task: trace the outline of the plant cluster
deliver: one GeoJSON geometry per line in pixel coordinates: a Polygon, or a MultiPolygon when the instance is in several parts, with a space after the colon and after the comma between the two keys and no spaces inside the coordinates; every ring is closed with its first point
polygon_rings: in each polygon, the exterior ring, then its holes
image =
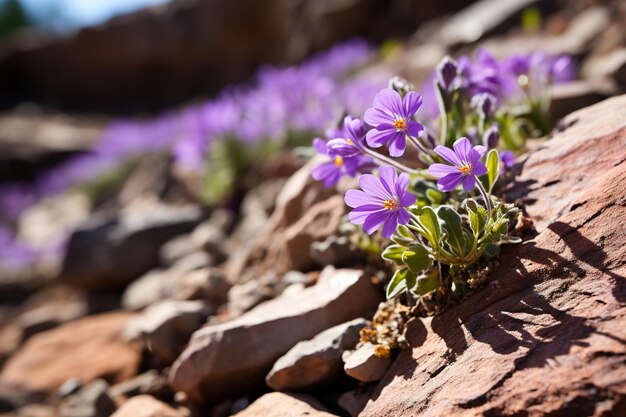
{"type": "Polygon", "coordinates": [[[519,210],[494,193],[498,179],[515,163],[514,153],[523,150],[527,138],[544,135],[549,131],[547,115],[550,84],[573,78],[573,66],[570,57],[555,57],[537,53],[513,56],[499,61],[482,49],[474,60],[464,56],[456,60],[446,57],[438,67],[432,84],[436,105],[413,90],[404,79],[395,78],[374,97],[372,107],[364,112],[363,120],[347,115],[339,129],[327,132],[327,140],[315,138],[314,148],[329,159],[313,170],[312,176],[330,188],[343,176],[358,177],[360,189],[347,190],[344,200],[351,210],[347,218],[369,235],[380,229],[385,242],[381,257],[395,265],[395,271],[386,288],[388,299],[401,295],[412,305],[414,301],[429,312],[426,300],[433,298],[443,303],[461,299],[483,282],[490,262],[498,256],[500,244],[520,242],[520,238],[512,234],[519,210]],[[417,115],[423,106],[436,116],[424,119],[417,115]]]}

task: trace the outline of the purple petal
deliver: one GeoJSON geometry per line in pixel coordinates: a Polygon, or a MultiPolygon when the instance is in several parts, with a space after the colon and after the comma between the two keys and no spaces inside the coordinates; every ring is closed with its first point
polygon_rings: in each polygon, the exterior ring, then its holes
{"type": "Polygon", "coordinates": [[[394,129],[388,130],[384,130],[380,131],[376,129],[371,129],[373,130],[368,131],[366,137],[367,144],[371,147],[376,148],[380,147],[387,143],[390,139],[395,133],[394,129]]]}
{"type": "Polygon", "coordinates": [[[321,154],[327,154],[326,143],[323,139],[317,138],[316,137],[313,141],[313,146],[316,151],[321,154]]]}
{"type": "Polygon", "coordinates": [[[351,223],[359,225],[364,223],[368,216],[373,213],[381,210],[380,205],[376,206],[369,205],[367,206],[362,206],[354,209],[347,215],[351,223]]]}
{"type": "Polygon", "coordinates": [[[386,124],[393,123],[394,119],[393,115],[390,114],[378,108],[371,108],[366,111],[364,116],[364,120],[368,125],[376,127],[380,124],[386,124]]]}
{"type": "Polygon", "coordinates": [[[486,147],[481,145],[476,145],[478,146],[474,146],[473,150],[477,152],[479,155],[479,157],[482,157],[487,150],[487,148],[486,147]]]}
{"type": "Polygon", "coordinates": [[[338,155],[343,157],[347,157],[354,156],[360,153],[360,151],[357,147],[353,145],[348,143],[345,139],[341,138],[336,138],[338,139],[333,139],[327,142],[326,147],[330,156],[338,155]]]}
{"type": "Polygon", "coordinates": [[[442,191],[446,192],[454,190],[464,179],[464,175],[459,172],[455,173],[452,173],[442,178],[437,182],[438,188],[442,191]]]}
{"type": "Polygon", "coordinates": [[[397,196],[401,196],[405,194],[407,189],[409,185],[409,178],[408,174],[404,173],[403,173],[399,175],[395,184],[395,193],[397,196]]]}
{"type": "Polygon", "coordinates": [[[479,176],[483,175],[487,173],[487,169],[485,165],[481,162],[479,161],[475,163],[472,170],[472,174],[478,176],[479,176]]]}
{"type": "Polygon", "coordinates": [[[419,123],[414,121],[409,121],[408,124],[407,129],[407,133],[411,136],[416,137],[420,137],[424,130],[424,126],[419,123]]]}
{"type": "Polygon", "coordinates": [[[440,156],[450,163],[459,167],[464,165],[455,152],[448,148],[442,145],[435,147],[434,151],[440,156]]]}
{"type": "Polygon", "coordinates": [[[398,212],[393,212],[387,218],[384,224],[382,234],[384,237],[389,238],[391,237],[397,228],[398,224],[398,212]]]}
{"type": "Polygon", "coordinates": [[[389,89],[383,89],[376,95],[373,101],[373,107],[388,111],[395,115],[403,115],[403,107],[402,102],[400,96],[396,91],[389,89]]]}
{"type": "Polygon", "coordinates": [[[408,192],[406,192],[400,199],[400,205],[403,207],[408,207],[416,203],[416,196],[408,192]]]}
{"type": "Polygon", "coordinates": [[[387,192],[377,177],[371,174],[363,174],[359,179],[359,184],[363,191],[372,196],[378,198],[381,202],[390,198],[391,197],[387,192]]]}
{"type": "Polygon", "coordinates": [[[470,152],[471,154],[472,148],[471,143],[466,137],[462,137],[456,141],[453,145],[454,151],[458,156],[460,160],[464,164],[472,162],[470,152]]]}
{"type": "Polygon", "coordinates": [[[398,211],[398,223],[404,225],[408,224],[410,220],[411,217],[408,211],[402,209],[398,211]]]}
{"type": "Polygon", "coordinates": [[[390,156],[395,157],[399,157],[403,155],[406,149],[406,136],[404,132],[396,132],[396,133],[389,142],[388,147],[390,156]]]}
{"type": "Polygon", "coordinates": [[[371,213],[366,219],[363,224],[363,229],[367,234],[371,234],[379,228],[387,219],[392,213],[387,210],[383,209],[379,211],[371,213]]]}
{"type": "Polygon", "coordinates": [[[361,166],[361,161],[360,156],[356,155],[358,156],[348,157],[344,158],[344,161],[343,168],[346,174],[352,177],[355,177],[359,170],[361,166]]]}
{"type": "Polygon", "coordinates": [[[474,176],[472,175],[467,175],[463,180],[463,187],[466,192],[470,191],[474,188],[476,184],[476,180],[474,176]]]}
{"type": "Polygon", "coordinates": [[[396,170],[390,166],[379,166],[379,173],[380,181],[382,185],[385,189],[389,196],[393,196],[395,193],[395,186],[398,179],[398,175],[396,170]]]}
{"type": "Polygon", "coordinates": [[[354,142],[361,142],[363,135],[363,123],[361,120],[357,119],[348,120],[347,116],[344,122],[344,129],[346,133],[346,136],[354,142]]]}
{"type": "Polygon", "coordinates": [[[374,205],[378,204],[376,210],[380,209],[380,199],[375,198],[361,190],[351,189],[346,192],[344,199],[345,203],[350,207],[355,208],[363,206],[374,205]]]}
{"type": "Polygon", "coordinates": [[[430,174],[438,178],[441,178],[447,175],[454,173],[458,173],[459,171],[458,167],[439,163],[435,163],[430,165],[428,169],[430,174]]]}
{"type": "Polygon", "coordinates": [[[422,104],[422,96],[410,90],[404,98],[403,102],[405,111],[404,116],[408,119],[410,118],[418,111],[422,104]]]}

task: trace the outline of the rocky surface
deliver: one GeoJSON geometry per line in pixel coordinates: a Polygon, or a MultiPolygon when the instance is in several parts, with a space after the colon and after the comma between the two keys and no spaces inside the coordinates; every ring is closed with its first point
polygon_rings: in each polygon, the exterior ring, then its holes
{"type": "Polygon", "coordinates": [[[183,301],[168,300],[153,304],[138,316],[131,320],[124,329],[123,335],[126,340],[142,342],[149,351],[151,356],[160,364],[171,364],[181,352],[193,332],[200,327],[208,315],[208,311],[205,304],[200,301],[183,301]]]}
{"type": "Polygon", "coordinates": [[[120,382],[133,376],[137,371],[140,360],[139,351],[122,340],[121,332],[133,315],[122,311],[92,316],[66,324],[54,329],[33,336],[6,362],[0,374],[0,384],[28,392],[54,392],[68,379],[75,378],[83,383],[87,383],[98,378],[105,378],[111,383],[120,382]]]}
{"type": "Polygon", "coordinates": [[[130,211],[117,218],[111,219],[93,219],[74,232],[69,241],[61,275],[63,281],[80,288],[91,289],[108,289],[122,287],[148,270],[158,262],[158,257],[160,246],[176,235],[191,231],[201,218],[201,211],[194,206],[178,207],[157,204],[130,211]]]}
{"type": "Polygon", "coordinates": [[[248,390],[262,385],[264,378],[274,362],[297,343],[311,338],[326,329],[351,319],[364,316],[376,308],[381,296],[380,289],[371,283],[369,278],[359,270],[335,270],[329,267],[323,273],[316,285],[288,297],[284,296],[264,303],[236,319],[219,325],[208,326],[196,332],[187,348],[174,364],[170,376],[170,383],[174,389],[183,391],[197,400],[209,401],[244,393],[248,390]]]}
{"type": "Polygon", "coordinates": [[[145,395],[141,395],[132,398],[122,405],[111,417],[186,417],[189,415],[186,411],[173,408],[166,404],[157,400],[150,396],[145,395]]]}
{"type": "Polygon", "coordinates": [[[368,323],[365,319],[359,318],[330,328],[319,334],[312,339],[298,343],[276,362],[266,378],[267,385],[277,391],[295,391],[315,388],[330,381],[339,374],[342,368],[341,358],[344,351],[354,348],[359,340],[359,331],[368,323]]]}
{"type": "Polygon", "coordinates": [[[376,355],[375,345],[367,343],[353,352],[346,352],[343,356],[345,373],[355,379],[362,382],[372,382],[380,380],[385,374],[389,368],[392,362],[392,358],[388,356],[384,357],[376,355]]]}
{"type": "Polygon", "coordinates": [[[109,385],[103,380],[95,380],[75,393],[67,397],[60,405],[60,413],[61,417],[109,417],[117,408],[116,404],[107,392],[109,385]]]}
{"type": "Polygon", "coordinates": [[[275,393],[266,394],[258,399],[243,411],[234,415],[234,417],[299,417],[303,416],[318,417],[331,417],[336,416],[328,412],[326,408],[313,397],[308,395],[300,394],[289,394],[274,392],[275,393]]]}
{"type": "Polygon", "coordinates": [[[626,249],[624,245],[626,206],[626,123],[626,96],[619,96],[566,117],[562,131],[518,164],[519,174],[508,195],[520,201],[535,224],[537,233],[534,238],[504,252],[489,286],[461,304],[434,318],[412,320],[406,337],[413,348],[401,353],[360,416],[441,416],[506,415],[619,416],[626,410],[626,384],[624,362],[626,358],[626,249]]]}

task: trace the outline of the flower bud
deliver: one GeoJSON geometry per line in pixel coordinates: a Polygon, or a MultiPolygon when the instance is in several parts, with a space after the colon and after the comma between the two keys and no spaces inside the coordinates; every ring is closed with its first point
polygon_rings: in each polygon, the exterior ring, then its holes
{"type": "Polygon", "coordinates": [[[470,106],[478,111],[482,118],[487,118],[492,116],[495,111],[496,104],[496,100],[494,96],[488,93],[481,93],[481,94],[474,96],[471,101],[470,106]]]}
{"type": "Polygon", "coordinates": [[[458,74],[458,63],[449,57],[447,56],[442,60],[437,67],[437,76],[440,82],[446,90],[449,90],[456,78],[458,74]]]}
{"type": "Polygon", "coordinates": [[[414,89],[413,85],[403,78],[402,77],[394,76],[389,80],[388,87],[394,90],[399,93],[402,98],[410,91],[414,89]]]}
{"type": "Polygon", "coordinates": [[[494,149],[498,147],[500,137],[498,124],[493,124],[485,133],[483,136],[483,145],[488,149],[494,149]]]}

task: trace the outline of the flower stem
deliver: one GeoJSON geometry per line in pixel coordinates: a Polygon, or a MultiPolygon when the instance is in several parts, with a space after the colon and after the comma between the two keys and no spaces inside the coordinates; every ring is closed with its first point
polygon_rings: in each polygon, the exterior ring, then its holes
{"type": "Polygon", "coordinates": [[[443,95],[444,93],[443,89],[436,79],[434,82],[438,105],[439,107],[441,121],[440,132],[440,144],[445,146],[447,139],[448,131],[448,117],[446,105],[445,100],[443,95]]]}
{"type": "Polygon", "coordinates": [[[422,152],[426,154],[428,154],[429,153],[427,149],[420,143],[418,139],[410,135],[407,135],[410,140],[417,149],[422,152]]]}
{"type": "Polygon", "coordinates": [[[416,175],[426,179],[430,179],[431,177],[427,170],[418,170],[410,168],[390,158],[389,158],[364,146],[360,148],[366,153],[375,159],[381,161],[409,174],[416,175]]]}
{"type": "Polygon", "coordinates": [[[481,182],[477,176],[474,176],[477,186],[482,197],[485,202],[486,207],[488,216],[487,215],[487,219],[491,219],[491,204],[490,199],[488,195],[481,182]]]}

